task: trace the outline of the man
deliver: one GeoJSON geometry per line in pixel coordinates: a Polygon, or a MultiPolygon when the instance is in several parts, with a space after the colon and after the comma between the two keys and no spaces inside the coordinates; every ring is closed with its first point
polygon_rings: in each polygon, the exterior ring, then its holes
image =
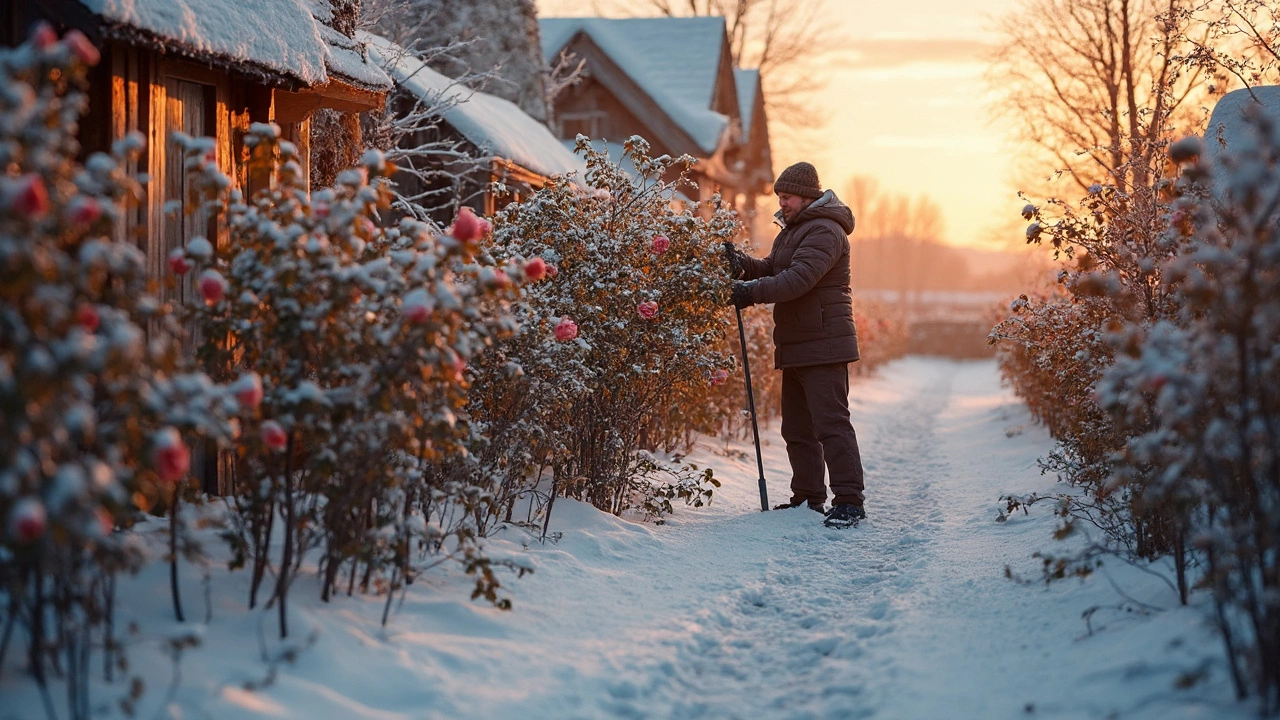
{"type": "Polygon", "coordinates": [[[824,513],[826,526],[850,527],[865,517],[863,467],[848,407],[848,364],[860,359],[852,309],[849,233],[854,229],[854,214],[830,190],[822,191],[816,169],[805,161],[784,169],[773,186],[781,209],[775,216],[782,229],[775,239],[769,257],[758,259],[743,254],[729,242],[724,246],[734,278],[731,301],[738,309],[757,303],[774,303],[775,368],[783,370],[781,431],[793,471],[791,500],[774,509],[807,506],[822,512],[826,497],[823,473],[824,459],[833,496],[832,508],[824,513]]]}

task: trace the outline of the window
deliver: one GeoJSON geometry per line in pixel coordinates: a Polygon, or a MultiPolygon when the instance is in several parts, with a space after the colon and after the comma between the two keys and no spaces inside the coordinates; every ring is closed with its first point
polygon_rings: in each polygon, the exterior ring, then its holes
{"type": "Polygon", "coordinates": [[[575,138],[578,134],[582,134],[593,139],[598,139],[606,134],[606,128],[607,114],[600,111],[592,111],[588,112],[566,113],[560,118],[560,137],[567,139],[575,138]]]}

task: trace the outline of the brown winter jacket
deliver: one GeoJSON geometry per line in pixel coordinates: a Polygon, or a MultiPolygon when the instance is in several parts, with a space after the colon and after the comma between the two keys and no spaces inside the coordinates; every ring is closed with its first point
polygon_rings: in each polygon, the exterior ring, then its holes
{"type": "Polygon", "coordinates": [[[859,351],[852,311],[849,233],[853,230],[855,222],[852,211],[829,190],[804,210],[777,235],[769,256],[762,258],[744,257],[743,270],[754,303],[774,303],[775,368],[799,367],[859,360],[859,351]]]}

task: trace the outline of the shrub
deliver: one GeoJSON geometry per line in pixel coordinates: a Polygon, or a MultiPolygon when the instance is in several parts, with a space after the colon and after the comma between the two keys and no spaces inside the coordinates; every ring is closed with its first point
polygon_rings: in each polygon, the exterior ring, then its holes
{"type": "MultiPolygon", "coordinates": [[[[88,660],[92,647],[103,646],[108,676],[121,657],[113,621],[116,575],[137,569],[146,558],[144,551],[114,529],[134,524],[143,509],[169,509],[172,553],[177,551],[177,520],[172,508],[188,483],[194,441],[202,437],[228,442],[235,433],[231,418],[241,410],[232,392],[194,371],[180,350],[181,329],[170,311],[150,292],[144,253],[114,233],[128,205],[140,197],[139,185],[122,170],[126,158],[141,148],[142,139],[132,136],[116,144],[113,155],[95,154],[78,164],[77,119],[86,107],[87,71],[98,59],[97,50],[75,30],[59,41],[48,25],[40,25],[26,44],[0,53],[0,162],[9,170],[0,181],[0,590],[5,597],[5,626],[0,643],[0,665],[16,623],[26,630],[30,669],[43,690],[48,712],[54,714],[46,683],[51,669],[65,674],[71,716],[89,717],[88,660]]],[[[182,615],[175,587],[175,610],[182,615]]]]}
{"type": "MultiPolygon", "coordinates": [[[[1078,491],[1056,495],[1064,537],[1082,520],[1103,532],[1103,546],[1091,548],[1075,559],[1045,558],[1048,576],[1088,572],[1099,551],[1116,552],[1129,559],[1154,559],[1182,546],[1178,519],[1145,493],[1145,478],[1133,477],[1126,483],[1113,483],[1113,460],[1134,428],[1118,429],[1096,399],[1096,385],[1115,357],[1107,332],[1124,323],[1146,327],[1169,315],[1176,307],[1170,282],[1162,275],[1161,262],[1179,251],[1179,244],[1168,236],[1170,180],[1162,178],[1161,167],[1152,167],[1138,174],[1156,179],[1152,186],[1092,187],[1077,209],[1055,200],[1045,210],[1028,204],[1024,211],[1028,242],[1049,243],[1056,255],[1073,262],[1059,274],[1059,291],[1037,298],[1023,296],[1010,305],[1014,315],[995,326],[989,340],[998,344],[998,360],[1003,376],[1057,440],[1053,452],[1041,462],[1042,471],[1053,472],[1078,491]]],[[[1010,511],[1046,498],[1012,496],[1004,499],[1010,511]]],[[[1180,579],[1185,569],[1180,551],[1175,554],[1180,579]]]]}
{"type": "Polygon", "coordinates": [[[637,484],[640,448],[649,429],[674,407],[691,407],[707,394],[719,372],[733,367],[725,351],[727,280],[720,244],[739,233],[738,216],[715,200],[706,206],[672,210],[675,185],[660,179],[687,166],[689,158],[649,157],[647,142],[635,136],[625,143],[622,161],[635,166],[635,178],[579,136],[577,149],[586,159],[585,189],[568,178],[558,178],[524,202],[511,205],[496,216],[492,248],[495,258],[542,263],[550,271],[546,279],[530,284],[517,314],[522,332],[496,346],[476,367],[475,393],[470,411],[498,452],[481,453],[477,461],[503,477],[502,502],[508,515],[516,498],[527,496],[545,471],[555,480],[551,493],[582,499],[615,514],[644,502],[637,484]]]}
{"type": "Polygon", "coordinates": [[[199,273],[203,302],[191,307],[191,319],[208,342],[201,344],[201,359],[238,383],[260,384],[260,402],[245,428],[247,440],[236,448],[234,489],[239,521],[229,536],[238,563],[251,565],[250,607],[254,606],[267,569],[274,568],[273,600],[279,604],[281,636],[287,635],[286,597],[306,552],[320,547],[324,599],[338,589],[340,570],[346,569],[348,593],[363,563],[362,588],[386,568],[391,592],[411,580],[413,550],[460,559],[478,576],[477,593],[497,601],[487,560],[479,553],[473,525],[445,521],[441,506],[459,504],[467,518],[490,500],[490,488],[479,478],[476,484],[442,483],[428,468],[461,450],[470,430],[458,416],[466,399],[465,363],[488,344],[515,329],[502,304],[513,297],[523,269],[494,267],[478,250],[487,224],[467,212],[459,216],[450,235],[438,235],[426,224],[407,218],[387,229],[375,222],[391,203],[385,178],[395,169],[377,151],[367,151],[360,167],[339,173],[335,187],[308,194],[294,148],[273,125],[253,125],[247,138],[251,172],[274,175],[275,181],[247,198],[232,190],[207,153],[206,141],[186,139],[187,166],[206,213],[224,215],[231,242],[215,252],[201,239],[174,253],[174,261],[199,273]],[[280,558],[273,565],[269,556],[275,533],[282,535],[280,558]]]}
{"type": "Polygon", "coordinates": [[[1253,138],[1243,138],[1216,168],[1200,158],[1197,140],[1179,141],[1173,153],[1186,167],[1175,191],[1168,242],[1187,249],[1163,263],[1162,272],[1176,290],[1176,311],[1152,325],[1127,324],[1116,333],[1117,359],[1099,383],[1100,399],[1129,440],[1117,460],[1116,484],[1142,483],[1154,500],[1176,509],[1206,567],[1200,584],[1213,592],[1216,623],[1223,639],[1239,696],[1254,691],[1268,714],[1280,710],[1280,548],[1280,310],[1280,147],[1273,122],[1257,117],[1253,138]]]}

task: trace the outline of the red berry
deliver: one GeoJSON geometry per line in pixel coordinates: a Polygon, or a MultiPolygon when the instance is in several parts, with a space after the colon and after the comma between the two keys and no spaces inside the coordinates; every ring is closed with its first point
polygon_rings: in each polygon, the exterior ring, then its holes
{"type": "Polygon", "coordinates": [[[77,323],[87,331],[91,333],[95,332],[100,324],[100,317],[96,308],[90,304],[84,304],[79,307],[76,316],[77,323]]]}
{"type": "Polygon", "coordinates": [[[184,275],[193,268],[182,249],[175,249],[170,255],[168,259],[168,264],[170,271],[177,275],[184,275]]]}
{"type": "Polygon", "coordinates": [[[33,542],[43,536],[47,527],[47,513],[42,503],[34,497],[25,497],[16,502],[11,511],[9,521],[11,536],[20,543],[28,543],[33,542]]]}
{"type": "Polygon", "coordinates": [[[476,216],[471,208],[463,207],[457,216],[450,231],[450,235],[461,242],[471,242],[481,237],[487,229],[487,223],[476,216]]]}
{"type": "Polygon", "coordinates": [[[49,199],[46,186],[41,176],[32,174],[20,179],[21,186],[13,199],[11,206],[15,212],[28,219],[35,220],[45,215],[49,209],[49,199]]]}
{"type": "Polygon", "coordinates": [[[577,337],[578,333],[578,328],[575,322],[566,317],[562,317],[560,321],[556,326],[553,333],[558,341],[568,341],[577,337]]]}
{"type": "Polygon", "coordinates": [[[222,301],[224,297],[227,285],[225,280],[218,271],[210,270],[206,270],[201,276],[199,284],[199,291],[202,297],[208,305],[215,305],[222,301]]]}
{"type": "Polygon", "coordinates": [[[34,28],[30,39],[37,49],[46,50],[53,46],[57,41],[57,36],[52,26],[46,22],[40,22],[34,28]]]}
{"type": "Polygon", "coordinates": [[[238,404],[244,409],[249,410],[257,408],[260,404],[264,396],[262,381],[260,376],[255,372],[250,372],[240,377],[233,387],[238,404]]]}
{"type": "Polygon", "coordinates": [[[170,484],[175,483],[186,475],[190,467],[190,455],[189,450],[177,430],[171,427],[166,427],[157,433],[152,454],[152,463],[161,481],[170,484]]]}
{"type": "Polygon", "coordinates": [[[283,449],[287,446],[288,440],[288,435],[279,423],[270,420],[263,423],[261,427],[260,434],[261,438],[268,448],[278,451],[283,449]]]}
{"type": "Polygon", "coordinates": [[[543,259],[535,257],[527,262],[524,267],[525,276],[532,281],[536,281],[541,279],[547,275],[548,267],[543,259]]]}
{"type": "Polygon", "coordinates": [[[97,65],[101,57],[100,52],[80,30],[72,30],[64,36],[64,41],[75,57],[86,65],[91,66],[97,65]]]}

